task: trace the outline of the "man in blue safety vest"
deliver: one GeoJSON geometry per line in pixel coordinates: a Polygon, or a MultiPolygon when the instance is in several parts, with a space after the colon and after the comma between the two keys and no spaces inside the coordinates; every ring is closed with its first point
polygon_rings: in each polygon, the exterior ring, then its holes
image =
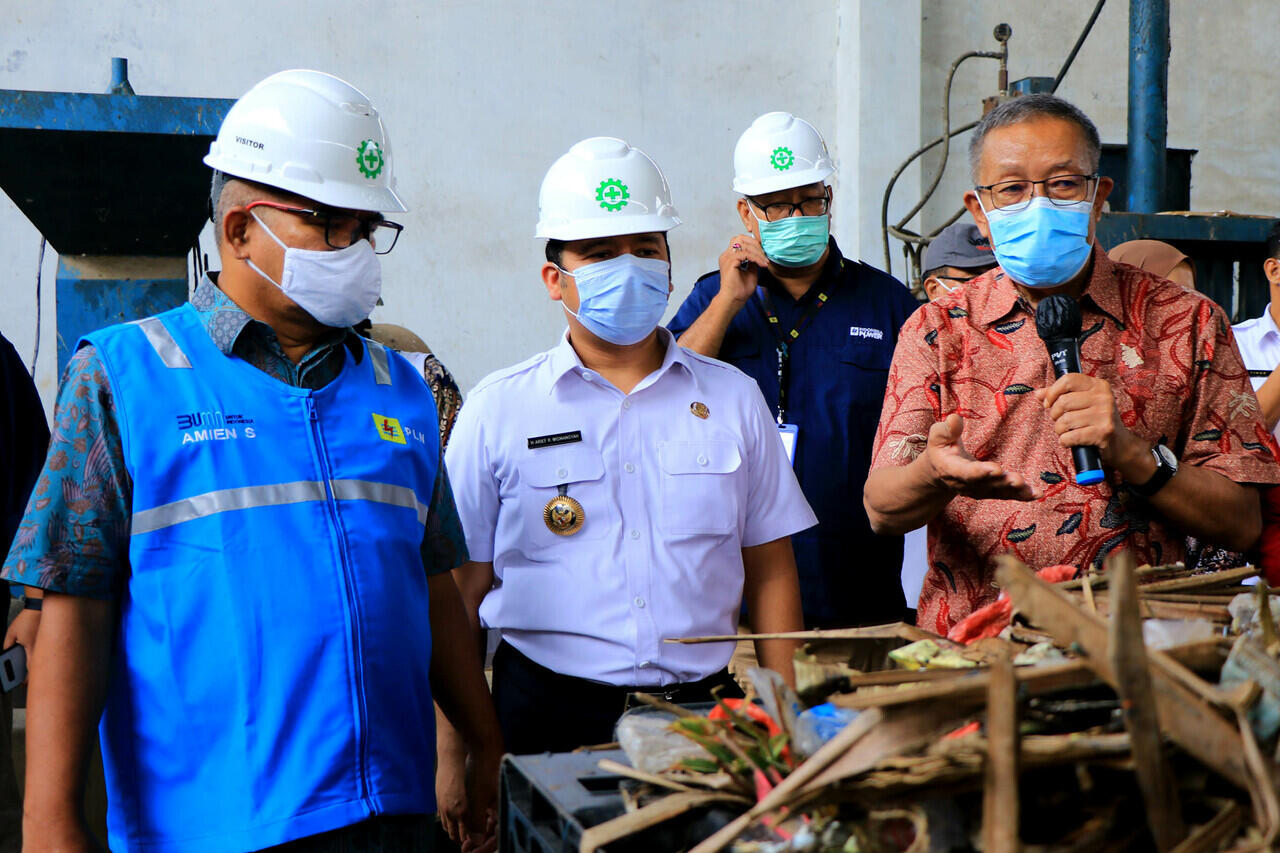
{"type": "Polygon", "coordinates": [[[91,846],[75,804],[98,717],[109,790],[109,839],[113,850],[249,852],[286,844],[290,851],[423,850],[433,830],[434,697],[472,747],[475,763],[469,827],[475,834],[495,799],[501,741],[475,646],[431,640],[463,634],[468,623],[450,572],[467,556],[441,454],[435,406],[421,375],[406,360],[350,330],[373,309],[382,282],[376,253],[390,252],[401,229],[378,212],[405,210],[393,190],[391,153],[381,119],[366,96],[338,78],[312,71],[288,71],[266,78],[232,106],[205,161],[214,169],[214,222],[223,271],[202,281],[189,305],[143,320],[99,330],[82,340],[60,387],[50,456],[4,567],[4,579],[45,589],[45,605],[30,690],[25,828],[28,849],[86,850],[91,846]]]}

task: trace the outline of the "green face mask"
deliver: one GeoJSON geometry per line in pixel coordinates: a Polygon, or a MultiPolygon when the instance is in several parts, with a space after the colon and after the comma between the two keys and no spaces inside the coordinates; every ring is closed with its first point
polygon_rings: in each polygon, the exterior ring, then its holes
{"type": "Polygon", "coordinates": [[[781,266],[798,268],[812,265],[820,259],[828,244],[830,223],[828,214],[813,216],[792,216],[776,221],[761,220],[752,208],[752,214],[756,217],[762,248],[768,258],[781,266]]]}

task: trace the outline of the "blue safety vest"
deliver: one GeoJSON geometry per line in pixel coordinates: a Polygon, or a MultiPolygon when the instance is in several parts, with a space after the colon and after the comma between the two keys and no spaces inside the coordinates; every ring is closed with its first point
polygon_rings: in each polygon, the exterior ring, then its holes
{"type": "Polygon", "coordinates": [[[87,336],[107,370],[133,490],[129,562],[101,736],[109,795],[109,836],[113,851],[249,851],[349,825],[375,814],[434,813],[434,716],[428,676],[431,648],[427,582],[420,551],[439,461],[437,414],[428,388],[405,360],[370,342],[358,363],[348,350],[341,374],[321,390],[292,387],[217,349],[193,308],[185,306],[139,322],[111,327],[87,336]]]}

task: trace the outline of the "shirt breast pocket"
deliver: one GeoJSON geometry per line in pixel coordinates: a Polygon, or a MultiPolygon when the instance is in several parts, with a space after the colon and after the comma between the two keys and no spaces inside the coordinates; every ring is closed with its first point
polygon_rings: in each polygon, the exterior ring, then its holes
{"type": "Polygon", "coordinates": [[[893,353],[892,341],[881,341],[852,337],[838,349],[837,356],[849,381],[853,399],[859,402],[874,402],[878,408],[883,400],[893,353]]]}
{"type": "Polygon", "coordinates": [[[580,444],[532,451],[532,456],[520,463],[521,493],[519,497],[525,541],[537,547],[564,546],[567,540],[597,540],[606,536],[614,525],[613,500],[606,490],[604,460],[596,448],[580,444]],[[581,505],[581,525],[576,531],[566,534],[555,533],[546,515],[547,505],[558,496],[561,485],[565,486],[565,496],[581,505]]]}
{"type": "Polygon", "coordinates": [[[725,534],[738,527],[740,506],[744,496],[739,494],[740,479],[737,475],[743,461],[736,443],[726,439],[695,442],[666,442],[659,445],[659,462],[661,470],[661,527],[665,532],[681,534],[725,534]]]}

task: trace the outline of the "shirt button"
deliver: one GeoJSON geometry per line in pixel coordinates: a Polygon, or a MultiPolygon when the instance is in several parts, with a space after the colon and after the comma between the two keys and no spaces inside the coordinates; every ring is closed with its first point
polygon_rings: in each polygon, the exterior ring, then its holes
{"type": "Polygon", "coordinates": [[[624,468],[625,472],[629,473],[633,473],[635,470],[635,466],[631,463],[627,462],[629,463],[625,463],[624,468]]]}
{"type": "Polygon", "coordinates": [[[634,529],[630,531],[630,536],[633,540],[639,538],[640,534],[638,530],[634,529]]]}
{"type": "Polygon", "coordinates": [[[639,662],[638,666],[641,668],[648,668],[652,662],[646,660],[639,662]]]}
{"type": "Polygon", "coordinates": [[[629,409],[631,406],[631,401],[628,399],[623,401],[622,406],[625,409],[629,409]]]}
{"type": "Polygon", "coordinates": [[[645,600],[641,597],[636,597],[634,600],[635,606],[638,608],[645,608],[645,600]]]}
{"type": "Polygon", "coordinates": [[[557,477],[562,479],[566,477],[568,473],[566,469],[561,468],[557,470],[557,477]]]}
{"type": "Polygon", "coordinates": [[[696,460],[700,466],[706,466],[708,463],[708,458],[704,455],[699,454],[696,460]]]}

